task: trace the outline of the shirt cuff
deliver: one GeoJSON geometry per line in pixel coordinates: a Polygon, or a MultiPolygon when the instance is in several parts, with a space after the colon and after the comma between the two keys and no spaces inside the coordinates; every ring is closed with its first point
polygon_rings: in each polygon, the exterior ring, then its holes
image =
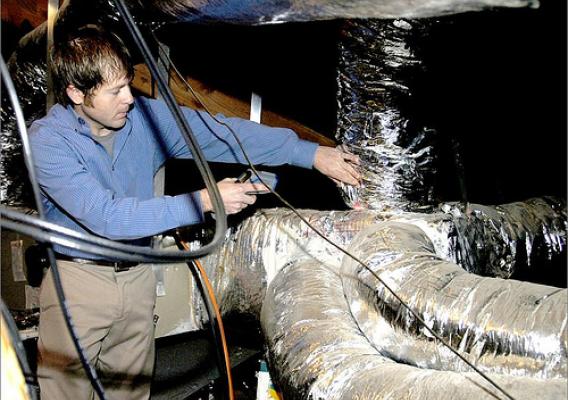
{"type": "Polygon", "coordinates": [[[292,152],[290,163],[292,165],[304,168],[311,169],[313,166],[314,161],[315,153],[319,145],[316,143],[303,140],[299,139],[294,148],[292,152]]]}

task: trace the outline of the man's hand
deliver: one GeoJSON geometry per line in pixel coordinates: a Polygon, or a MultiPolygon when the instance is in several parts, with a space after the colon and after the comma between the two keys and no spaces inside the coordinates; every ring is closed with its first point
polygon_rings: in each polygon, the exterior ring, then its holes
{"type": "MultiPolygon", "coordinates": [[[[238,183],[235,178],[226,178],[217,183],[223,202],[227,214],[236,214],[248,206],[255,203],[256,199],[256,195],[249,195],[245,193],[267,189],[264,185],[260,184],[244,183],[238,183]]],[[[200,192],[203,210],[205,212],[213,211],[211,200],[207,189],[202,189],[200,192]]]]}
{"type": "Polygon", "coordinates": [[[324,146],[319,146],[316,151],[314,161],[314,168],[318,170],[325,175],[329,177],[336,182],[341,182],[358,187],[360,184],[361,177],[355,166],[359,165],[359,156],[342,151],[339,147],[336,148],[324,146]]]}

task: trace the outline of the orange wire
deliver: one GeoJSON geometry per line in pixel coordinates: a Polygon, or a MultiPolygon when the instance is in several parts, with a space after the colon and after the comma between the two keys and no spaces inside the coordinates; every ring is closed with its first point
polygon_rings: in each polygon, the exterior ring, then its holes
{"type": "MultiPolygon", "coordinates": [[[[214,309],[215,315],[218,322],[224,357],[227,374],[229,400],[234,400],[233,385],[232,380],[230,360],[225,335],[223,323],[216,298],[213,291],[213,288],[204,269],[199,260],[192,260],[199,270],[203,279],[214,309]]],[[[185,250],[189,250],[189,245],[185,242],[182,241],[181,243],[185,250]]]]}

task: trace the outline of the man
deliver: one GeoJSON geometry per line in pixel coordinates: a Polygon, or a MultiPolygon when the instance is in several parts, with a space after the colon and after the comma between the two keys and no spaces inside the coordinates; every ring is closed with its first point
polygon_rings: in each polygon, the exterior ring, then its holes
{"type": "MultiPolygon", "coordinates": [[[[170,157],[190,158],[191,155],[171,114],[163,101],[132,97],[129,85],[133,75],[133,68],[126,49],[116,37],[94,27],[84,27],[64,42],[56,44],[51,54],[54,85],[58,101],[45,118],[35,121],[30,130],[30,138],[47,219],[72,229],[138,245],[148,245],[150,236],[178,227],[202,222],[204,214],[213,210],[207,189],[177,196],[153,196],[153,177],[160,166],[170,157]]],[[[155,279],[150,266],[115,262],[60,246],[54,246],[68,304],[81,343],[89,360],[99,371],[109,399],[148,399],[154,356],[153,310],[155,301],[155,279]]],[[[291,130],[266,127],[246,120],[221,117],[239,136],[254,163],[269,165],[289,164],[318,170],[332,179],[358,185],[359,175],[353,165],[359,161],[355,156],[337,150],[301,140],[291,130]]],[[[91,399],[93,392],[83,372],[65,326],[53,285],[51,274],[47,274],[42,284],[40,299],[39,355],[38,374],[42,400],[91,399]]],[[[205,114],[184,107],[183,112],[208,160],[244,163],[244,158],[229,130],[205,114]]],[[[257,197],[246,193],[256,188],[251,184],[225,178],[218,185],[227,213],[233,214],[254,203],[257,197]]]]}

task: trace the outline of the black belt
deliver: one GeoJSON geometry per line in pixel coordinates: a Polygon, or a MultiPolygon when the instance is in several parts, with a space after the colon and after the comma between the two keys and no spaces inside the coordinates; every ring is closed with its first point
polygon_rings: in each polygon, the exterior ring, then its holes
{"type": "Polygon", "coordinates": [[[95,260],[87,259],[69,256],[60,253],[56,253],[56,258],[62,260],[70,261],[82,264],[96,265],[113,267],[115,272],[127,271],[130,269],[140,264],[136,262],[124,261],[95,260]]]}

